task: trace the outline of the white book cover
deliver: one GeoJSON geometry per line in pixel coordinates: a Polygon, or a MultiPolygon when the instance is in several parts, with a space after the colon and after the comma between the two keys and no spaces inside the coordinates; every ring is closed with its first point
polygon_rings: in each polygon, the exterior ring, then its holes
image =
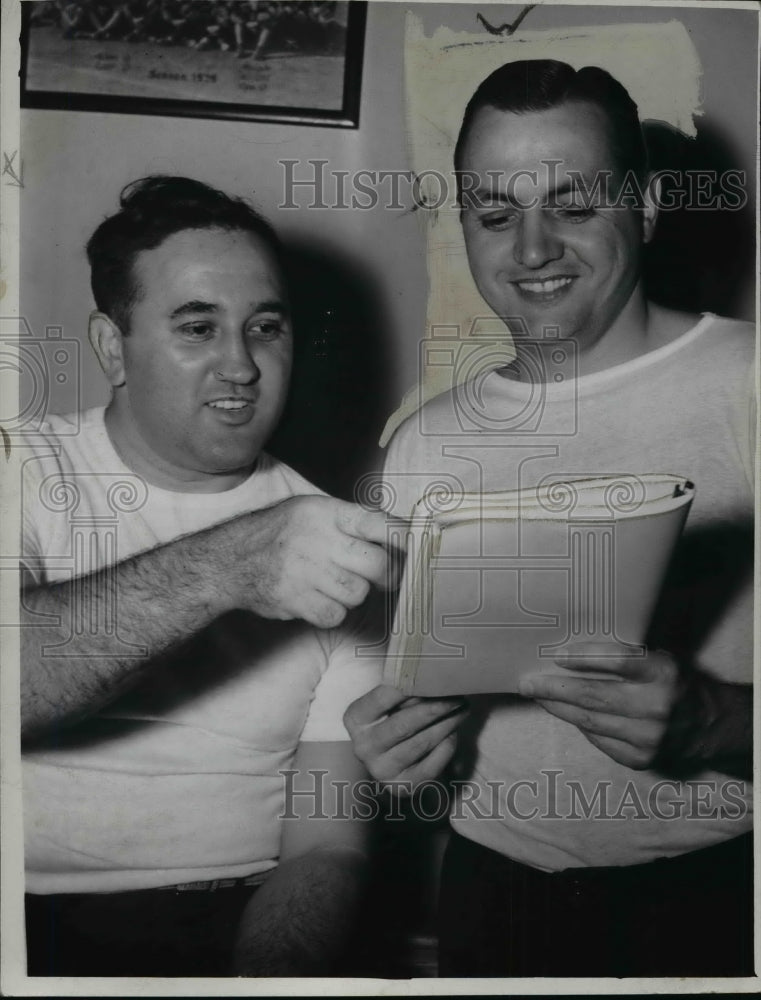
{"type": "Polygon", "coordinates": [[[624,643],[633,657],[644,654],[643,642],[676,543],[684,525],[695,490],[686,477],[669,474],[624,475],[546,482],[532,488],[484,494],[465,494],[455,510],[438,508],[436,491],[424,495],[414,509],[407,535],[407,558],[386,659],[385,680],[408,693],[425,696],[517,691],[520,678],[531,671],[560,672],[556,658],[579,643],[598,643],[601,655],[624,643]]]}

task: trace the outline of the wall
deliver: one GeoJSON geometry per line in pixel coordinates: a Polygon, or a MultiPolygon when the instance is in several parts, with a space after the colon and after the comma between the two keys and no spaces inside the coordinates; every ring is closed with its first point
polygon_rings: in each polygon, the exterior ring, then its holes
{"type": "MultiPolygon", "coordinates": [[[[406,169],[403,99],[403,35],[406,4],[371,2],[368,17],[359,130],[76,112],[31,110],[22,112],[22,151],[25,168],[22,208],[22,313],[39,337],[48,325],[63,326],[64,336],[83,338],[91,302],[83,244],[99,221],[114,209],[119,190],[128,181],[151,172],[184,173],[251,198],[274,222],[295,251],[295,300],[307,330],[303,350],[314,355],[297,369],[294,408],[279,445],[283,454],[326,487],[349,493],[353,476],[376,459],[373,446],[386,415],[416,378],[418,343],[424,329],[426,278],[420,213],[385,210],[277,210],[283,199],[283,172],[278,159],[327,159],[334,170],[406,169]],[[326,473],[323,455],[326,438],[338,455],[355,455],[354,463],[336,459],[337,472],[326,473]]],[[[680,19],[689,30],[704,66],[705,110],[699,131],[710,161],[754,170],[756,125],[755,87],[756,21],[752,12],[707,8],[539,6],[522,23],[532,30],[563,25],[680,19]]],[[[689,240],[668,244],[658,264],[662,275],[676,256],[693,253],[699,279],[679,288],[680,293],[709,296],[698,304],[750,318],[754,313],[753,259],[750,250],[751,211],[730,220],[731,226],[689,232],[689,240]],[[706,275],[722,279],[706,291],[706,275]]],[[[429,32],[442,23],[458,30],[477,30],[476,9],[495,25],[511,19],[522,9],[518,5],[417,4],[429,32]]],[[[53,385],[50,409],[57,411],[105,402],[108,390],[88,349],[84,347],[80,397],[53,385]]]]}

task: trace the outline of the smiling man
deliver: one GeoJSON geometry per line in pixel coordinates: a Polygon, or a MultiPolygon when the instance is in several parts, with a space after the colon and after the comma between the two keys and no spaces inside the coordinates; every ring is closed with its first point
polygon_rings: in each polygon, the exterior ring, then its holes
{"type": "Polygon", "coordinates": [[[629,168],[645,190],[638,211],[621,209],[615,185],[626,177],[627,169],[616,170],[610,151],[609,125],[603,108],[582,99],[543,111],[538,123],[536,115],[513,113],[511,120],[498,108],[483,106],[462,129],[455,160],[464,172],[495,182],[464,198],[462,222],[471,271],[481,294],[499,316],[521,318],[508,324],[515,335],[541,343],[541,330],[558,323],[564,339],[574,342],[585,373],[642,354],[648,327],[643,296],[633,294],[639,282],[640,246],[651,239],[656,215],[639,162],[629,168]],[[606,199],[615,207],[605,208],[599,203],[606,199]]]}
{"type": "Polygon", "coordinates": [[[599,474],[673,472],[690,476],[698,491],[641,657],[582,647],[554,673],[525,679],[519,696],[471,697],[467,722],[458,700],[409,700],[386,686],[364,695],[346,714],[358,753],[378,779],[420,782],[436,776],[455,752],[455,730],[461,725],[454,773],[459,781],[442,878],[439,970],[445,975],[735,975],[752,973],[751,754],[753,463],[753,330],[747,324],[667,310],[648,300],[642,282],[642,248],[654,236],[658,191],[648,179],[646,151],[635,105],[620,83],[596,67],[577,70],[554,60],[503,65],[482,83],[467,106],[454,157],[462,178],[461,218],[470,268],[483,298],[514,334],[516,360],[481,379],[475,392],[465,385],[435,399],[396,432],[385,469],[396,515],[410,516],[416,483],[453,476],[470,492],[489,492],[599,474]],[[577,676],[578,669],[598,671],[597,677],[577,676]],[[526,413],[538,415],[527,433],[526,413]]]}
{"type": "Polygon", "coordinates": [[[22,711],[29,973],[42,975],[278,975],[323,973],[337,969],[361,885],[368,824],[306,818],[309,802],[285,800],[287,774],[316,768],[348,785],[363,775],[341,720],[348,703],[378,680],[375,661],[355,655],[361,625],[357,610],[372,585],[386,583],[385,518],[326,496],[262,450],[280,417],[287,393],[293,337],[278,240],[270,226],[247,204],[187,178],[149,177],[124,189],[120,212],[102,222],[88,244],[96,309],[90,321],[90,340],[113,390],[110,405],[73,416],[51,416],[36,437],[23,479],[22,711]]]}

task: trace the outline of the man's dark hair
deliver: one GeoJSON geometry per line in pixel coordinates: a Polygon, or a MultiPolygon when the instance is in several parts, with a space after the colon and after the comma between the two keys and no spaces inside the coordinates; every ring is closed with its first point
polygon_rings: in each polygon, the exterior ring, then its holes
{"type": "Polygon", "coordinates": [[[121,191],[119,212],[103,221],[91,236],[86,248],[91,270],[91,285],[97,308],[111,318],[124,334],[128,334],[131,309],[141,292],[134,279],[133,266],[136,256],[143,251],[155,248],[172,235],[185,230],[218,228],[249,233],[261,239],[272,251],[280,264],[282,247],[272,226],[243,199],[229,196],[201,182],[184,177],[152,175],[130,183],[121,191]]]}
{"type": "Polygon", "coordinates": [[[460,170],[463,148],[476,112],[486,107],[517,113],[547,110],[569,102],[584,102],[596,105],[604,112],[609,123],[611,148],[617,165],[623,175],[632,170],[640,183],[644,182],[647,171],[647,153],[636,105],[622,84],[600,67],[588,66],[576,70],[566,63],[554,60],[528,60],[507,63],[490,74],[478,87],[466,107],[454,154],[455,169],[460,170]]]}

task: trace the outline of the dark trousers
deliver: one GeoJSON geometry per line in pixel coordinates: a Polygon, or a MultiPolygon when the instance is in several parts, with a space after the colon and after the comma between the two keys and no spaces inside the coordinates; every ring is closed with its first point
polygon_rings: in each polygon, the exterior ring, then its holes
{"type": "Polygon", "coordinates": [[[752,834],[742,835],[722,845],[647,864],[615,868],[571,869],[558,873],[545,873],[518,863],[453,833],[444,859],[439,912],[440,976],[737,976],[753,974],[752,896],[752,834]]]}
{"type": "Polygon", "coordinates": [[[243,909],[257,888],[240,884],[211,891],[165,889],[114,893],[26,896],[26,914],[28,974],[42,976],[217,976],[231,975],[230,966],[237,928],[243,909]]]}

